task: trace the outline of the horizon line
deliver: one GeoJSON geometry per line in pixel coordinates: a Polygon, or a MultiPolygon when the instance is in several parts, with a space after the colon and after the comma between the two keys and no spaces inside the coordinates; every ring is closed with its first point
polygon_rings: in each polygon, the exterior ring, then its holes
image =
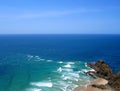
{"type": "Polygon", "coordinates": [[[19,33],[20,34],[15,33],[17,34],[0,34],[1,35],[120,35],[120,34],[116,33],[111,34],[113,33],[98,33],[100,34],[96,33],[38,33],[40,34],[34,33],[32,34],[28,33],[23,33],[25,34],[19,33]]]}

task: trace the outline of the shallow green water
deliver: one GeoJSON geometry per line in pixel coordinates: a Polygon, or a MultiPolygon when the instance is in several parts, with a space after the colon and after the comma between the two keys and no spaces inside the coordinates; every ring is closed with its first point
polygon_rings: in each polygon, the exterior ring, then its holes
{"type": "Polygon", "coordinates": [[[7,60],[12,60],[10,61],[9,61],[2,66],[7,67],[4,74],[0,76],[0,82],[3,82],[1,83],[0,84],[0,91],[72,91],[75,87],[79,85],[83,86],[88,83],[91,79],[90,77],[85,74],[84,75],[84,71],[91,70],[87,67],[86,67],[84,62],[78,61],[57,61],[40,58],[39,56],[25,55],[16,55],[16,56],[4,59],[7,60]]]}

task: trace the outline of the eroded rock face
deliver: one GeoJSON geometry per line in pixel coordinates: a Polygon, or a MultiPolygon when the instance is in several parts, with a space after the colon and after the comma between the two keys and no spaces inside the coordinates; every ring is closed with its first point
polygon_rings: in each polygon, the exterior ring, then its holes
{"type": "Polygon", "coordinates": [[[93,84],[92,87],[94,87],[102,89],[107,89],[109,87],[106,85],[99,85],[93,84]]]}
{"type": "Polygon", "coordinates": [[[113,77],[115,78],[110,79],[108,84],[114,88],[115,88],[116,91],[120,91],[120,72],[119,72],[113,77]]]}
{"type": "Polygon", "coordinates": [[[92,63],[88,63],[87,65],[92,68],[96,71],[96,75],[99,77],[104,78],[108,80],[111,79],[112,75],[113,77],[112,70],[109,65],[108,65],[102,60],[101,60],[97,62],[93,64],[94,63],[90,64],[92,63]]]}
{"type": "Polygon", "coordinates": [[[88,63],[87,65],[92,68],[96,71],[95,74],[97,76],[105,79],[108,80],[108,84],[116,90],[114,91],[120,91],[120,72],[116,73],[118,74],[113,74],[112,69],[112,68],[102,60],[97,61],[99,62],[93,63],[88,63]]]}

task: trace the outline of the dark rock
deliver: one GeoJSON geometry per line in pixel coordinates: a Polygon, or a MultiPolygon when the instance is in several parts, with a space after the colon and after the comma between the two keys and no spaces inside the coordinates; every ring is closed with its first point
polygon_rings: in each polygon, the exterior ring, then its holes
{"type": "MultiPolygon", "coordinates": [[[[97,77],[103,78],[107,80],[108,80],[108,85],[109,85],[115,89],[115,91],[120,91],[120,72],[116,73],[118,74],[113,74],[112,69],[111,67],[102,60],[97,61],[99,62],[93,63],[88,63],[87,66],[94,69],[95,70],[94,75],[99,76],[97,77]]],[[[91,72],[87,72],[90,73],[91,76],[91,72]]],[[[93,86],[95,86],[94,84],[93,86]]],[[[97,85],[96,87],[98,87],[97,85]]],[[[103,85],[102,87],[104,87],[103,85]]],[[[92,74],[93,76],[93,73],[92,74]]]]}
{"type": "Polygon", "coordinates": [[[98,85],[94,84],[91,86],[96,88],[103,89],[107,89],[108,87],[108,85],[98,85]]]}
{"type": "Polygon", "coordinates": [[[120,72],[119,72],[115,75],[114,76],[114,77],[110,79],[108,84],[114,88],[115,88],[116,91],[120,91],[120,72]]]}
{"type": "Polygon", "coordinates": [[[112,70],[109,65],[108,65],[102,60],[101,60],[93,64],[92,62],[92,64],[90,63],[87,65],[92,68],[96,71],[96,76],[107,79],[107,80],[111,78],[112,75],[113,77],[112,70]]]}

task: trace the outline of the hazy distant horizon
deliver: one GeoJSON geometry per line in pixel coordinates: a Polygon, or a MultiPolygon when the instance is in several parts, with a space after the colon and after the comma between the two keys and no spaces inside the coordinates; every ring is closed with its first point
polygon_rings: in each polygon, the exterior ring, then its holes
{"type": "Polygon", "coordinates": [[[1,35],[120,35],[120,33],[105,33],[107,34],[103,33],[82,33],[84,34],[80,33],[48,33],[44,34],[46,33],[42,34],[38,33],[39,34],[35,33],[28,33],[22,34],[24,33],[12,34],[8,33],[10,34],[5,33],[7,34],[0,34],[1,35]]]}

